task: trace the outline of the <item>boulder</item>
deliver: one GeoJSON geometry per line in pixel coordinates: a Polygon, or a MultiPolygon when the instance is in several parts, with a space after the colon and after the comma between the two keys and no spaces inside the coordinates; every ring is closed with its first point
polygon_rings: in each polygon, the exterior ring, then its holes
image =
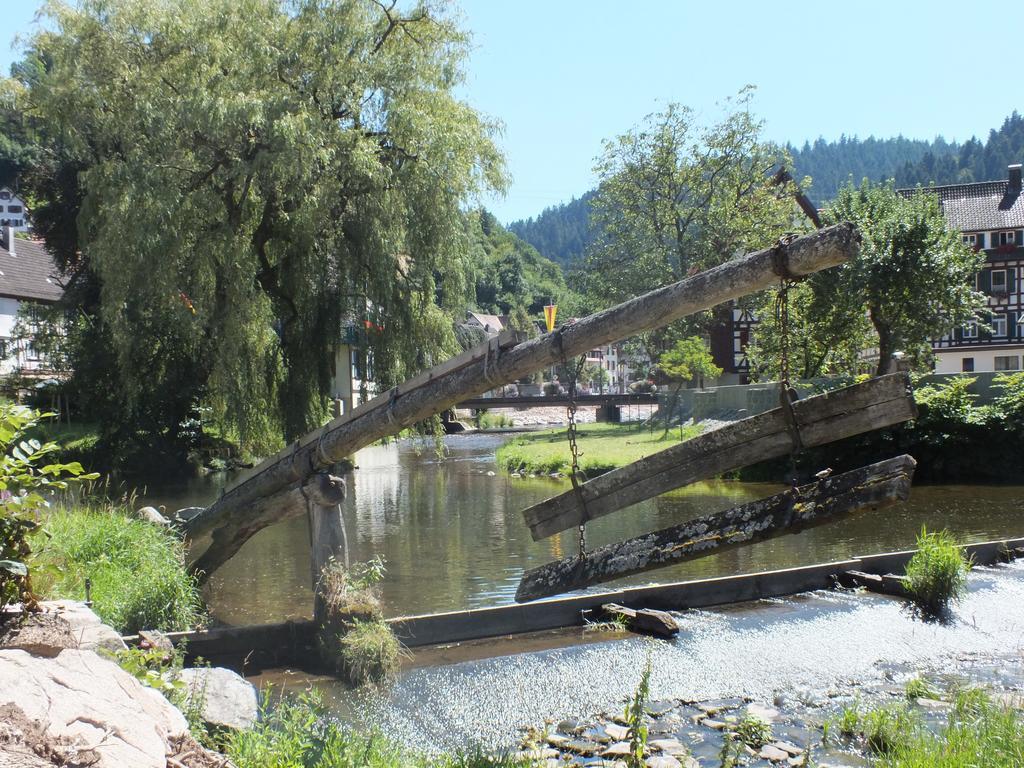
{"type": "Polygon", "coordinates": [[[79,645],[70,625],[61,615],[52,612],[11,614],[7,619],[0,618],[0,649],[21,649],[35,656],[54,657],[67,648],[77,649],[79,645]]]}
{"type": "Polygon", "coordinates": [[[257,722],[259,711],[258,697],[254,686],[232,670],[215,667],[186,668],[181,671],[181,678],[186,684],[186,707],[191,708],[198,697],[202,697],[202,717],[207,724],[215,727],[242,730],[252,727],[257,722]]]}
{"type": "Polygon", "coordinates": [[[157,691],[147,688],[113,662],[102,658],[92,651],[66,649],[54,658],[35,657],[21,650],[0,650],[0,712],[6,711],[5,723],[17,719],[37,725],[46,745],[56,744],[95,754],[96,761],[87,763],[95,768],[166,768],[169,743],[187,737],[188,729],[184,716],[157,691]]]}
{"type": "Polygon", "coordinates": [[[163,516],[159,510],[151,506],[144,506],[135,511],[136,517],[147,522],[160,526],[165,527],[170,525],[170,521],[163,516]]]}
{"type": "Polygon", "coordinates": [[[46,613],[56,613],[68,623],[80,650],[96,650],[102,647],[112,651],[123,650],[127,647],[118,632],[108,625],[102,623],[99,617],[84,603],[70,600],[56,600],[39,603],[46,613]]]}

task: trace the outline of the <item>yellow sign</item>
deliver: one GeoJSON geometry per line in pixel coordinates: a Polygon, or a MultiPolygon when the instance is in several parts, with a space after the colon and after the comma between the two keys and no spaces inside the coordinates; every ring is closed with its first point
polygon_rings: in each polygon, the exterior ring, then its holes
{"type": "Polygon", "coordinates": [[[555,326],[557,311],[557,305],[545,305],[544,308],[545,319],[548,332],[552,332],[555,326]]]}

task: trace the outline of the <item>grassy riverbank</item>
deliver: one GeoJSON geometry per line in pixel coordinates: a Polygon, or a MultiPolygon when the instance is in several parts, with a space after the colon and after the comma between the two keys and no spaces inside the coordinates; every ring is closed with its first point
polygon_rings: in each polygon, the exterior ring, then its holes
{"type": "Polygon", "coordinates": [[[194,628],[204,617],[198,585],[186,569],[184,546],[178,538],[164,529],[134,517],[125,505],[109,502],[87,500],[73,507],[55,507],[48,515],[41,530],[33,535],[32,575],[35,590],[45,599],[85,599],[85,578],[91,579],[93,608],[103,621],[126,635],[141,629],[182,630],[194,628]]]}
{"type": "MultiPolygon", "coordinates": [[[[670,429],[666,435],[662,428],[651,429],[637,424],[621,424],[601,423],[580,425],[577,429],[581,468],[589,474],[599,474],[625,465],[700,434],[703,427],[691,425],[670,429]]],[[[498,465],[506,471],[533,474],[569,473],[571,458],[564,426],[559,428],[529,433],[515,438],[499,448],[496,455],[498,465]]]]}

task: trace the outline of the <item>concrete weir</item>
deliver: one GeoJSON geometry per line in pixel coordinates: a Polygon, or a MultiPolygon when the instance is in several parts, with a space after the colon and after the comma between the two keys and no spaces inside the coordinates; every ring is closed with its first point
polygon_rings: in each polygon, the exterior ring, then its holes
{"type": "MultiPolygon", "coordinates": [[[[789,595],[834,587],[836,575],[850,570],[879,575],[901,572],[916,550],[862,556],[848,560],[749,574],[639,587],[489,608],[388,619],[401,642],[408,648],[438,645],[584,625],[588,612],[610,602],[632,607],[679,611],[789,595]]],[[[184,644],[188,655],[250,672],[255,668],[304,664],[315,657],[309,653],[315,636],[313,620],[172,633],[168,636],[177,645],[184,644]]],[[[965,552],[977,565],[988,565],[1011,558],[1024,548],[1024,537],[966,545],[965,552]]],[[[138,641],[136,635],[123,638],[130,644],[138,641]]]]}

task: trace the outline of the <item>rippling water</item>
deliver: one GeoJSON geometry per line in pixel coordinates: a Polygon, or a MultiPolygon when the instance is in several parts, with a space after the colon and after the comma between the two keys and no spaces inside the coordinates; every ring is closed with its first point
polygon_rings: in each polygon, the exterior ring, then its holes
{"type": "MultiPolygon", "coordinates": [[[[493,453],[508,435],[469,434],[446,438],[448,459],[437,461],[431,443],[417,445],[410,441],[359,451],[344,510],[352,557],[363,561],[379,553],[386,558],[388,571],[381,590],[386,613],[393,616],[470,608],[511,602],[522,570],[576,552],[575,531],[533,543],[520,515],[522,508],[569,488],[567,480],[510,478],[497,471],[493,453]]],[[[708,577],[781,568],[910,547],[923,523],[932,528],[950,527],[968,541],[1024,535],[1024,487],[934,486],[915,488],[908,503],[691,562],[614,582],[607,587],[708,577]]],[[[307,616],[311,605],[308,528],[304,519],[296,519],[261,531],[211,579],[210,604],[216,617],[233,625],[307,616]]],[[[700,483],[590,523],[587,539],[594,547],[777,492],[775,485],[719,481],[700,483]]],[[[209,502],[216,490],[209,485],[149,498],[170,507],[209,502]]]]}

